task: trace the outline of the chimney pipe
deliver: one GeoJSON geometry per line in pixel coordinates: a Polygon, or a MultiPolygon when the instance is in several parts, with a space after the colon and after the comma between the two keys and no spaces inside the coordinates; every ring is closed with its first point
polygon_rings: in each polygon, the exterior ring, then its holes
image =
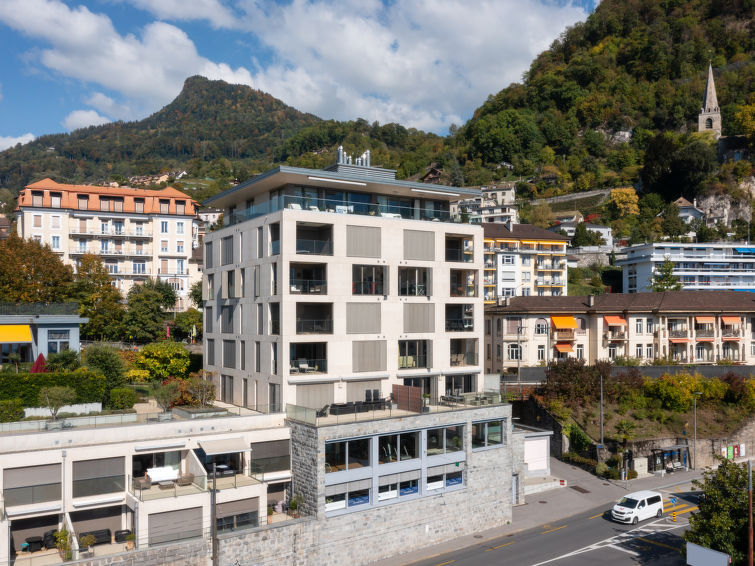
{"type": "Polygon", "coordinates": [[[589,295],[587,299],[588,299],[587,303],[589,307],[594,307],[595,301],[595,296],[593,295],[589,295]]]}

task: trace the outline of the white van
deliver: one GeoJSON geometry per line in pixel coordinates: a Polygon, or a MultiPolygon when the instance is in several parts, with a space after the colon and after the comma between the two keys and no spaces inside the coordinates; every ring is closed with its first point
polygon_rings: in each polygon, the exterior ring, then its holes
{"type": "Polygon", "coordinates": [[[663,500],[660,493],[651,491],[640,491],[626,495],[612,508],[611,515],[613,519],[618,522],[637,524],[639,521],[654,517],[660,518],[663,514],[663,500]]]}

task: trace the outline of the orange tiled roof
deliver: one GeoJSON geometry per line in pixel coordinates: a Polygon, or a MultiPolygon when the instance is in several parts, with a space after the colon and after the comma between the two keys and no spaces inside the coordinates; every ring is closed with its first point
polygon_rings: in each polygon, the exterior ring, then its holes
{"type": "Polygon", "coordinates": [[[123,213],[135,213],[134,198],[144,198],[144,214],[160,214],[160,200],[170,200],[169,214],[176,214],[175,201],[185,200],[185,215],[195,216],[198,203],[182,192],[172,187],[167,187],[161,190],[138,189],[129,187],[108,187],[84,185],[75,185],[58,183],[51,179],[47,178],[26,186],[24,190],[20,191],[18,199],[18,208],[32,206],[32,191],[44,191],[43,202],[43,207],[51,207],[50,192],[61,192],[61,208],[78,210],[78,195],[89,195],[88,211],[100,211],[100,197],[123,197],[123,213]]]}

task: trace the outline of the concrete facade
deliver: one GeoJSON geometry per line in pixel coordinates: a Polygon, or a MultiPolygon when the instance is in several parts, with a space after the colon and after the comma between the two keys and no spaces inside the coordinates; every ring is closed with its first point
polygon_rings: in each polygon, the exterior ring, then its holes
{"type": "Polygon", "coordinates": [[[365,391],[377,391],[382,399],[390,393],[392,384],[418,380],[435,401],[450,389],[483,390],[479,361],[483,315],[481,284],[483,256],[482,229],[478,226],[451,222],[447,204],[464,189],[394,180],[392,172],[367,166],[338,164],[337,170],[315,170],[281,167],[210,199],[209,204],[225,208],[226,227],[206,235],[204,281],[205,303],[204,347],[206,369],[215,373],[221,400],[243,406],[278,406],[289,403],[318,408],[335,403],[365,401],[365,391]]]}

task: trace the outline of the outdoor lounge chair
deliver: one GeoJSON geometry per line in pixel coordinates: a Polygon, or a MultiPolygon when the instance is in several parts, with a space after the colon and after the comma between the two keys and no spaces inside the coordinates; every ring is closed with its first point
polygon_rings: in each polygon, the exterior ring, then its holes
{"type": "Polygon", "coordinates": [[[195,478],[194,474],[190,472],[181,473],[176,481],[177,486],[188,486],[192,484],[195,478]]]}
{"type": "Polygon", "coordinates": [[[331,405],[327,404],[324,407],[316,411],[316,417],[326,417],[328,414],[328,410],[330,406],[331,405]]]}

